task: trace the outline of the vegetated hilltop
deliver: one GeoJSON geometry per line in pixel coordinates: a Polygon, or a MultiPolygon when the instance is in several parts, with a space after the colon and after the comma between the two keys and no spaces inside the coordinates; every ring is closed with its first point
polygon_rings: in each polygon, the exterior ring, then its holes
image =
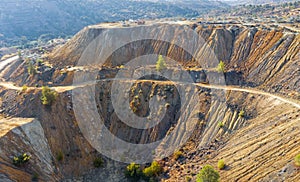
{"type": "Polygon", "coordinates": [[[300,1],[293,2],[276,4],[251,5],[242,5],[234,6],[230,8],[218,10],[212,10],[207,16],[212,18],[219,17],[216,19],[221,20],[230,19],[239,22],[250,23],[254,23],[275,24],[276,27],[278,24],[285,23],[290,26],[299,27],[300,17],[300,10],[299,12],[300,5],[300,1]]]}
{"type": "Polygon", "coordinates": [[[5,0],[0,2],[0,9],[1,13],[0,20],[0,40],[4,41],[4,45],[12,45],[23,42],[27,39],[31,40],[36,39],[41,36],[52,38],[60,36],[67,36],[72,35],[80,30],[85,26],[102,22],[121,21],[131,19],[135,20],[144,18],[151,19],[166,17],[193,17],[212,9],[220,6],[219,4],[207,5],[210,3],[198,2],[199,6],[194,10],[195,6],[183,6],[175,4],[171,4],[166,2],[132,1],[128,0],[97,0],[77,1],[75,2],[71,0],[41,0],[37,1],[23,0],[15,0],[13,1],[5,0]]]}
{"type": "Polygon", "coordinates": [[[227,2],[228,4],[235,5],[240,4],[238,5],[245,4],[250,4],[254,5],[265,4],[278,4],[288,2],[294,2],[298,0],[221,0],[227,2]]]}
{"type": "MultiPolygon", "coordinates": [[[[196,175],[205,164],[210,164],[216,169],[218,161],[223,158],[227,166],[224,171],[218,170],[223,181],[266,181],[275,180],[296,181],[300,176],[299,171],[293,160],[299,152],[299,130],[299,87],[299,68],[300,36],[296,33],[234,25],[223,26],[189,25],[208,43],[219,59],[225,62],[224,72],[226,85],[208,85],[207,75],[223,74],[217,72],[214,67],[208,68],[209,57],[204,56],[199,65],[184,51],[171,45],[153,40],[133,42],[116,51],[107,61],[104,67],[75,67],[82,53],[92,40],[109,27],[107,24],[86,27],[64,46],[58,49],[42,61],[22,58],[8,64],[1,64],[1,110],[3,117],[1,124],[0,174],[3,179],[20,180],[36,177],[43,181],[66,180],[97,181],[129,181],[125,175],[126,164],[110,160],[97,152],[83,136],[73,109],[72,92],[88,87],[93,88],[93,84],[87,83],[72,86],[73,74],[97,70],[95,94],[81,94],[82,110],[90,109],[84,103],[92,98],[95,99],[98,111],[103,117],[106,128],[117,137],[132,143],[148,143],[156,141],[172,132],[176,132],[175,141],[188,133],[192,133],[190,140],[175,154],[158,162],[163,169],[162,173],[151,176],[160,180],[181,181],[188,179],[196,180],[196,175]],[[157,112],[150,116],[157,120],[161,113],[167,113],[161,122],[153,128],[142,130],[127,126],[114,110],[111,91],[113,79],[117,73],[123,70],[125,76],[137,75],[151,68],[151,64],[137,69],[124,66],[127,60],[146,54],[159,54],[167,56],[183,64],[196,84],[183,83],[176,67],[165,70],[164,74],[168,74],[176,83],[152,76],[136,81],[128,79],[118,80],[120,84],[119,90],[125,90],[126,86],[131,85],[128,96],[129,104],[121,95],[117,100],[122,110],[131,109],[136,115],[148,117],[149,111],[148,103],[153,99],[166,101],[163,106],[155,105],[157,112]],[[182,126],[182,118],[178,115],[181,105],[180,97],[175,86],[184,87],[184,96],[196,102],[181,111],[180,115],[188,117],[188,121],[195,124],[194,128],[183,127],[177,131],[176,126],[182,126]],[[13,165],[13,158],[24,153],[31,156],[30,161],[18,166],[13,165]],[[43,105],[40,98],[46,98],[51,101],[51,105],[43,105]],[[42,85],[47,85],[57,92],[56,95],[48,89],[42,85]],[[213,99],[225,93],[224,100],[213,99]]],[[[164,27],[165,23],[135,27],[110,27],[130,30],[137,28],[148,31],[156,27],[164,27]]],[[[100,45],[110,45],[114,39],[107,36],[100,45]]],[[[174,36],[181,30],[174,28],[174,36]]],[[[204,50],[200,50],[199,55],[205,55],[204,50]]],[[[134,36],[137,31],[128,31],[134,36]]],[[[153,151],[145,151],[149,156],[153,151]]],[[[100,50],[95,50],[97,56],[100,50]]],[[[166,32],[159,34],[164,36],[166,32]]]]}
{"type": "Polygon", "coordinates": [[[299,9],[300,5],[300,1],[296,1],[294,2],[285,3],[275,4],[253,5],[244,5],[236,6],[222,11],[225,12],[229,12],[233,15],[237,15],[241,16],[246,15],[253,16],[262,15],[266,16],[267,15],[272,16],[276,16],[284,18],[289,15],[291,16],[295,15],[296,16],[300,14],[297,14],[297,10],[299,9]],[[294,10],[294,12],[292,11],[290,10],[294,10]]]}

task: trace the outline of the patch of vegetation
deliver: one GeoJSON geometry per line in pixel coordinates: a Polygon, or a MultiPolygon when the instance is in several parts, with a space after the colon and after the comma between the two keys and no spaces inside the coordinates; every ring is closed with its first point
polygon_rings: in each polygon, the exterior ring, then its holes
{"type": "Polygon", "coordinates": [[[34,173],[32,176],[32,181],[36,182],[37,180],[38,182],[39,177],[38,173],[34,173]]]}
{"type": "Polygon", "coordinates": [[[298,154],[294,159],[295,165],[298,167],[300,167],[300,154],[298,154]]]}
{"type": "Polygon", "coordinates": [[[23,155],[15,156],[13,159],[13,164],[16,166],[20,166],[28,162],[30,159],[31,158],[28,154],[24,153],[23,155]]]}
{"type": "Polygon", "coordinates": [[[224,73],[225,71],[225,63],[222,61],[221,60],[217,67],[217,71],[220,73],[224,73]]]}
{"type": "Polygon", "coordinates": [[[196,182],[218,182],[220,177],[219,173],[210,165],[205,165],[200,171],[197,175],[197,179],[196,182]]]}
{"type": "Polygon", "coordinates": [[[177,151],[173,154],[173,158],[176,160],[177,160],[184,155],[183,154],[181,151],[177,151]]]}
{"type": "Polygon", "coordinates": [[[218,122],[218,127],[221,128],[225,127],[224,126],[224,123],[221,121],[218,122]]]}
{"type": "Polygon", "coordinates": [[[141,88],[139,91],[139,94],[142,94],[143,92],[143,90],[141,88]]]}
{"type": "Polygon", "coordinates": [[[99,168],[103,166],[104,162],[102,158],[100,157],[98,157],[94,159],[93,164],[95,168],[99,168]]]}
{"type": "Polygon", "coordinates": [[[24,86],[23,84],[21,92],[26,92],[28,88],[25,84],[24,86]]]}
{"type": "Polygon", "coordinates": [[[133,163],[129,164],[126,168],[126,169],[125,173],[126,177],[131,178],[137,180],[142,177],[143,174],[141,169],[140,165],[135,163],[133,163]]]}
{"type": "Polygon", "coordinates": [[[165,69],[166,69],[166,64],[165,60],[162,55],[159,55],[156,65],[156,69],[157,71],[161,71],[165,69]]]}
{"type": "Polygon", "coordinates": [[[244,117],[245,115],[245,111],[243,110],[242,109],[239,113],[239,117],[244,117]]]}
{"type": "Polygon", "coordinates": [[[37,72],[34,65],[33,65],[31,61],[28,62],[27,70],[29,75],[35,75],[37,72]]]}
{"type": "Polygon", "coordinates": [[[148,167],[143,170],[143,174],[147,177],[149,177],[149,178],[158,176],[162,171],[162,167],[161,166],[157,161],[153,161],[151,165],[151,166],[148,167]]]}
{"type": "Polygon", "coordinates": [[[205,3],[199,2],[201,6],[200,11],[194,9],[185,5],[176,5],[172,3],[162,2],[138,1],[123,1],[120,3],[114,0],[112,1],[92,0],[94,1],[76,1],[76,4],[72,1],[56,1],[56,5],[61,13],[57,14],[55,9],[48,8],[51,2],[45,1],[34,1],[34,6],[23,1],[18,1],[19,6],[17,6],[13,3],[6,3],[5,6],[0,6],[1,16],[6,18],[0,18],[0,24],[5,26],[1,26],[1,34],[6,35],[2,38],[11,45],[20,45],[25,48],[32,47],[32,40],[38,39],[38,42],[42,42],[45,43],[54,38],[61,36],[68,39],[67,35],[72,35],[81,30],[84,26],[101,22],[109,21],[109,22],[126,20],[131,19],[135,20],[147,17],[155,19],[155,18],[172,17],[193,17],[199,15],[199,13],[208,9],[212,9],[213,6],[206,6],[205,3]],[[43,22],[37,21],[33,21],[33,17],[39,17],[43,22]],[[52,24],[42,24],[45,22],[55,22],[55,26],[52,24]],[[41,14],[44,10],[48,10],[45,14],[41,14]],[[22,17],[23,21],[19,21],[18,17],[22,17]],[[21,11],[25,9],[28,13],[21,11]],[[70,17],[65,20],[64,17],[70,17]],[[13,29],[9,27],[14,27],[13,29]]]}
{"type": "Polygon", "coordinates": [[[40,59],[37,59],[37,63],[39,64],[43,64],[44,60],[40,59]]]}
{"type": "Polygon", "coordinates": [[[187,176],[186,175],[185,180],[187,182],[193,181],[192,180],[191,176],[187,176]]]}
{"type": "Polygon", "coordinates": [[[218,168],[221,170],[225,169],[226,165],[223,159],[221,160],[219,160],[218,163],[218,168]]]}
{"type": "Polygon", "coordinates": [[[130,107],[135,114],[137,112],[139,107],[141,104],[139,96],[135,96],[134,98],[130,103],[130,107]]]}
{"type": "Polygon", "coordinates": [[[22,55],[21,50],[18,50],[17,54],[20,60],[22,60],[22,55]]]}
{"type": "Polygon", "coordinates": [[[61,151],[59,151],[56,156],[57,161],[62,161],[64,157],[63,152],[61,151]]]}
{"type": "Polygon", "coordinates": [[[42,95],[41,100],[43,105],[50,105],[56,100],[57,94],[56,92],[52,90],[48,87],[47,86],[43,86],[42,89],[42,95]]]}

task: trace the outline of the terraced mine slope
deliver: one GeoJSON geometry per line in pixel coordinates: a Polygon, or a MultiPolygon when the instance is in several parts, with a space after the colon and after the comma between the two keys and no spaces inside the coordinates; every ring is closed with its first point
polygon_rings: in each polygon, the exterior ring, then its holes
{"type": "MultiPolygon", "coordinates": [[[[97,111],[103,118],[105,126],[114,136],[135,144],[142,144],[154,142],[175,131],[175,141],[188,132],[192,135],[180,149],[182,156],[175,160],[173,156],[167,157],[159,161],[163,168],[163,173],[157,177],[161,181],[185,181],[188,175],[195,182],[198,171],[206,164],[210,164],[216,168],[219,159],[225,159],[227,168],[219,171],[222,181],[297,181],[300,177],[300,173],[293,160],[300,151],[300,89],[300,45],[300,38],[299,34],[274,30],[267,30],[238,26],[216,27],[206,27],[194,25],[179,25],[179,27],[188,26],[196,31],[208,44],[216,55],[217,59],[225,61],[224,85],[219,84],[208,78],[212,75],[218,75],[214,65],[210,65],[209,59],[201,59],[200,65],[182,49],[162,42],[151,40],[130,43],[112,54],[103,66],[87,65],[80,65],[80,59],[85,49],[95,38],[108,29],[130,29],[106,25],[87,26],[66,44],[44,57],[44,62],[32,61],[36,68],[36,74],[30,74],[27,68],[31,65],[22,58],[14,57],[0,62],[1,77],[0,88],[1,119],[0,124],[0,178],[6,181],[30,181],[33,176],[42,181],[127,181],[124,172],[127,164],[110,159],[93,148],[80,129],[81,124],[75,116],[72,93],[83,90],[94,89],[94,94],[82,94],[79,101],[95,100],[97,111]],[[160,54],[180,62],[191,77],[192,82],[184,82],[176,66],[167,69],[165,73],[171,80],[151,75],[137,80],[127,79],[150,69],[155,65],[147,65],[137,69],[122,65],[133,58],[148,54],[160,54]],[[118,116],[112,102],[112,90],[114,82],[120,83],[119,90],[125,90],[129,84],[128,101],[125,96],[115,97],[123,110],[130,109],[138,116],[149,117],[149,102],[156,99],[165,101],[162,107],[154,105],[159,110],[151,117],[158,119],[161,113],[165,113],[161,122],[151,128],[142,130],[129,127],[118,116]],[[49,106],[45,106],[41,103],[42,85],[47,85],[58,93],[55,101],[49,106]],[[13,157],[25,153],[29,154],[32,158],[24,166],[16,166],[12,164],[13,157]],[[72,84],[74,77],[94,72],[96,81],[87,81],[72,84]],[[178,87],[184,88],[183,97],[196,101],[191,105],[187,105],[185,110],[181,110],[182,102],[178,87]],[[182,119],[180,116],[190,117],[188,121],[195,124],[195,128],[183,128],[176,130],[182,119]],[[96,169],[93,163],[100,156],[103,160],[103,166],[96,169]],[[115,77],[123,71],[124,79],[115,77]],[[133,102],[136,98],[138,102],[133,102]]],[[[111,45],[114,39],[110,36],[103,40],[104,45],[111,45]]],[[[154,27],[166,26],[164,24],[142,26],[146,31],[154,27]]],[[[205,55],[208,50],[200,49],[197,55],[205,55]]],[[[82,111],[88,110],[90,106],[82,104],[82,111]]],[[[130,31],[132,37],[137,36],[135,31],[130,31]]],[[[169,32],[160,32],[163,36],[169,32]]],[[[97,54],[97,50],[90,55],[97,54]]]]}

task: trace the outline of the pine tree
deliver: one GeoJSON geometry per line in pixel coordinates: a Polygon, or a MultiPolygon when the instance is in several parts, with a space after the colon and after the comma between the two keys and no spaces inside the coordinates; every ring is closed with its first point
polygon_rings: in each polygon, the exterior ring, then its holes
{"type": "Polygon", "coordinates": [[[215,170],[214,169],[213,167],[209,165],[205,165],[199,173],[198,173],[196,182],[218,182],[220,177],[219,173],[215,170]]]}
{"type": "Polygon", "coordinates": [[[219,65],[218,63],[217,71],[220,73],[224,73],[225,71],[225,63],[222,61],[220,61],[219,65]]]}
{"type": "Polygon", "coordinates": [[[157,71],[161,71],[165,69],[166,69],[166,63],[162,55],[159,55],[156,65],[156,67],[157,71]]]}

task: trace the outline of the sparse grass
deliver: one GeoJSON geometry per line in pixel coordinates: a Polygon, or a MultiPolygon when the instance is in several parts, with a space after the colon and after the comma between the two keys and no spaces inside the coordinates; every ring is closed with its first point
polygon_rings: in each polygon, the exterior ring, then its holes
{"type": "Polygon", "coordinates": [[[93,164],[95,168],[99,168],[103,166],[104,162],[102,158],[100,157],[98,157],[94,159],[93,164]]]}
{"type": "Polygon", "coordinates": [[[225,169],[226,165],[223,159],[222,159],[218,161],[218,168],[221,170],[225,169]]]}
{"type": "Polygon", "coordinates": [[[300,167],[300,154],[296,155],[296,157],[294,159],[295,165],[298,167],[300,167]]]}

